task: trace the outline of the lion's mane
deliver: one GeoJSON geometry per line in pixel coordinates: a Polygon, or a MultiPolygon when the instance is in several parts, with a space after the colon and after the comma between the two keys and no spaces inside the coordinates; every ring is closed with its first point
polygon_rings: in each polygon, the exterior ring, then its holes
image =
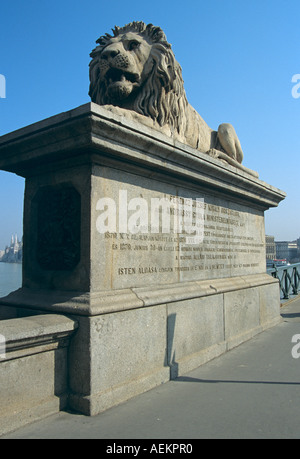
{"type": "Polygon", "coordinates": [[[182,73],[181,67],[176,60],[170,44],[168,43],[165,35],[161,28],[141,22],[133,22],[121,27],[116,26],[113,30],[113,35],[107,34],[99,38],[96,43],[100,44],[91,53],[92,60],[90,63],[90,85],[89,94],[92,101],[100,105],[105,105],[113,103],[107,97],[101,81],[99,77],[100,73],[100,58],[103,48],[109,43],[110,39],[126,32],[135,32],[147,38],[151,43],[151,53],[150,57],[154,64],[152,70],[145,83],[136,94],[131,109],[140,114],[151,118],[161,126],[168,125],[171,129],[176,131],[180,135],[184,135],[186,128],[186,119],[185,114],[188,104],[183,84],[182,73]]]}
{"type": "MultiPolygon", "coordinates": [[[[112,31],[114,35],[106,34],[97,40],[97,46],[91,53],[89,94],[93,102],[103,106],[111,111],[137,120],[146,125],[160,130],[173,138],[213,157],[218,158],[256,177],[259,176],[256,172],[242,166],[243,152],[237,135],[232,125],[227,123],[220,124],[217,131],[210,128],[195,109],[188,102],[184,87],[181,67],[177,61],[162,29],[156,26],[139,21],[130,23],[122,27],[116,26],[112,31]],[[128,34],[136,34],[144,39],[150,47],[150,56],[146,54],[143,73],[132,73],[132,69],[126,62],[128,58],[118,51],[113,58],[117,57],[118,62],[117,67],[107,61],[109,56],[116,52],[115,48],[117,40],[112,40],[120,36],[120,42],[128,34]],[[108,91],[112,84],[119,91],[118,84],[126,95],[126,88],[131,87],[127,97],[116,97],[114,92],[108,91]],[[127,83],[122,88],[122,83],[125,79],[127,83]],[[110,49],[110,55],[104,49],[110,49]],[[107,66],[112,66],[108,71],[107,66]],[[114,74],[109,73],[113,70],[114,74]]],[[[127,37],[124,42],[131,41],[127,37]]]]}

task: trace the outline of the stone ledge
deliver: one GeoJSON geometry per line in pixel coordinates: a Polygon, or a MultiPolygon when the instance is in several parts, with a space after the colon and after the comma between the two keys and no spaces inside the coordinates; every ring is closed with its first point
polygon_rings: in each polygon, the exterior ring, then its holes
{"type": "Polygon", "coordinates": [[[66,344],[66,340],[77,329],[77,323],[73,320],[63,316],[59,315],[46,314],[0,321],[0,334],[5,337],[5,358],[0,359],[0,362],[18,358],[41,352],[44,352],[66,344]]]}
{"type": "Polygon", "coordinates": [[[0,321],[0,333],[5,339],[5,347],[1,348],[0,369],[0,436],[22,426],[58,412],[67,406],[68,394],[68,346],[71,336],[77,328],[77,322],[64,316],[50,314],[46,314],[0,321]]]}
{"type": "Polygon", "coordinates": [[[184,282],[158,286],[150,285],[146,287],[86,293],[79,294],[74,292],[74,297],[71,292],[56,292],[44,290],[33,290],[22,288],[5,297],[0,299],[0,306],[7,306],[55,312],[76,315],[92,316],[158,305],[164,303],[176,302],[181,300],[204,297],[254,287],[278,283],[278,280],[265,273],[245,276],[198,281],[184,282]]]}
{"type": "Polygon", "coordinates": [[[275,206],[286,196],[284,192],[219,159],[210,157],[207,153],[198,151],[136,121],[126,119],[109,111],[94,103],[89,103],[0,137],[0,169],[13,172],[26,178],[42,170],[47,170],[50,163],[53,170],[68,161],[68,165],[85,164],[98,163],[102,165],[111,165],[127,171],[133,170],[144,175],[171,180],[188,180],[189,184],[195,186],[206,186],[224,195],[250,202],[263,209],[275,206]]]}

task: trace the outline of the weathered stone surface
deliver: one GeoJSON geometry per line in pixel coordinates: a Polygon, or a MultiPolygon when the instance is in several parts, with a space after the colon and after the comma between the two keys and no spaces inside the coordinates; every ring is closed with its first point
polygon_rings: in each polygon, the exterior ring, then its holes
{"type": "Polygon", "coordinates": [[[194,298],[199,298],[255,287],[274,286],[273,296],[275,306],[269,310],[265,294],[262,294],[262,310],[267,318],[266,308],[270,316],[278,315],[276,289],[278,294],[278,281],[265,273],[246,276],[239,276],[231,278],[212,279],[201,281],[182,282],[155,286],[151,283],[149,286],[115,290],[104,290],[100,292],[84,293],[76,296],[76,292],[63,292],[51,290],[39,290],[22,288],[0,300],[0,305],[10,305],[5,308],[12,309],[21,308],[32,312],[37,310],[52,311],[63,313],[73,313],[82,316],[93,316],[146,307],[194,298]]]}
{"type": "Polygon", "coordinates": [[[95,414],[138,394],[146,391],[169,380],[169,369],[166,363],[166,308],[163,304],[157,307],[141,308],[134,310],[88,317],[79,317],[79,330],[72,342],[70,349],[70,401],[72,408],[90,415],[95,414]],[[89,358],[87,358],[87,349],[89,349],[89,358]]]}
{"type": "Polygon", "coordinates": [[[0,138],[0,168],[26,177],[24,216],[24,272],[22,288],[0,301],[7,318],[9,308],[16,313],[32,314],[45,311],[70,315],[80,326],[72,339],[69,352],[69,401],[72,408],[89,415],[95,414],[196,367],[280,320],[278,282],[265,273],[264,210],[277,205],[285,197],[284,193],[242,170],[194,149],[151,128],[111,112],[91,103],[0,138]],[[67,190],[58,209],[41,210],[45,192],[54,197],[67,190]],[[68,241],[71,253],[59,254],[63,269],[56,265],[55,238],[68,241]],[[50,243],[46,258],[40,258],[38,247],[46,244],[48,224],[50,243]],[[45,218],[47,225],[40,223],[45,218]]]}
{"type": "Polygon", "coordinates": [[[229,199],[214,197],[205,192],[188,191],[183,188],[161,183],[156,180],[139,177],[112,169],[101,168],[97,166],[93,179],[92,208],[96,210],[92,215],[92,247],[91,254],[93,275],[91,281],[92,290],[96,290],[100,283],[102,289],[139,287],[147,283],[159,284],[245,275],[265,271],[264,215],[262,211],[238,204],[229,199]],[[185,229],[185,222],[183,217],[183,230],[177,233],[174,227],[180,213],[196,213],[199,204],[199,217],[192,218],[194,227],[199,226],[200,236],[192,237],[185,229]],[[105,200],[113,202],[108,210],[100,209],[100,202],[105,200]],[[161,226],[166,225],[159,231],[153,231],[156,221],[155,211],[161,226]],[[110,211],[110,223],[98,228],[110,211]],[[121,212],[126,213],[121,231],[119,220],[121,212]],[[188,203],[181,210],[180,203],[188,203]],[[139,221],[143,217],[144,222],[139,221]]]}
{"type": "Polygon", "coordinates": [[[223,296],[221,295],[214,295],[201,298],[195,298],[174,303],[170,303],[168,307],[168,359],[171,371],[171,375],[172,379],[189,371],[199,366],[211,358],[226,351],[226,344],[224,336],[223,296]]]}
{"type": "MultiPolygon", "coordinates": [[[[140,287],[146,283],[169,283],[261,273],[265,271],[264,232],[264,210],[277,204],[284,197],[284,193],[251,176],[218,160],[189,148],[134,122],[113,114],[94,104],[87,105],[3,137],[0,143],[0,167],[27,176],[24,211],[24,287],[80,292],[140,287]],[[42,192],[57,193],[64,187],[71,187],[80,198],[81,216],[79,236],[74,237],[74,230],[66,223],[69,233],[69,239],[79,244],[76,262],[72,269],[44,269],[37,255],[39,245],[47,242],[45,232],[39,232],[39,201],[42,192]],[[203,231],[199,236],[204,238],[199,244],[187,243],[187,234],[174,231],[174,217],[179,216],[181,201],[189,202],[193,214],[199,201],[200,211],[197,223],[203,231]],[[163,232],[161,226],[155,233],[152,227],[152,203],[160,200],[169,203],[173,213],[170,217],[170,231],[163,232]],[[115,206],[115,230],[103,232],[99,226],[104,214],[103,200],[111,200],[115,206]],[[142,202],[147,208],[147,228],[141,232],[138,226],[138,205],[142,202]],[[120,213],[127,210],[125,232],[119,225],[120,213]],[[128,225],[133,221],[135,225],[131,231],[128,225]]],[[[160,211],[160,224],[167,219],[161,207],[160,211]]]]}
{"type": "Polygon", "coordinates": [[[136,293],[145,303],[145,307],[100,315],[79,317],[79,329],[71,344],[70,351],[70,374],[71,388],[70,403],[72,408],[88,415],[94,415],[168,380],[181,376],[223,353],[267,328],[280,322],[279,306],[278,283],[265,274],[264,284],[255,276],[218,281],[213,293],[200,297],[193,282],[195,292],[187,291],[185,297],[183,291],[180,297],[170,293],[165,304],[163,296],[156,300],[155,306],[149,306],[149,297],[150,289],[135,289],[136,293]],[[272,298],[267,318],[264,309],[267,304],[260,301],[260,295],[272,298]],[[87,348],[91,357],[87,360],[87,348]]]}
{"type": "Polygon", "coordinates": [[[68,371],[67,348],[70,337],[76,329],[77,325],[75,321],[63,316],[48,314],[0,321],[0,336],[5,338],[5,343],[0,358],[0,435],[10,431],[28,423],[57,412],[67,406],[68,388],[68,371]]]}
{"type": "MultiPolygon", "coordinates": [[[[212,130],[188,102],[184,88],[181,68],[176,59],[163,31],[158,27],[140,22],[133,22],[122,27],[115,27],[112,35],[106,34],[97,40],[98,45],[91,53],[92,60],[90,64],[90,94],[92,101],[100,105],[106,105],[109,109],[126,117],[137,118],[140,122],[154,127],[167,133],[173,137],[203,152],[207,152],[216,157],[220,157],[242,169],[243,152],[240,143],[233,127],[227,123],[220,124],[217,132],[212,130]]],[[[252,175],[257,176],[253,171],[249,171],[252,175]]]]}

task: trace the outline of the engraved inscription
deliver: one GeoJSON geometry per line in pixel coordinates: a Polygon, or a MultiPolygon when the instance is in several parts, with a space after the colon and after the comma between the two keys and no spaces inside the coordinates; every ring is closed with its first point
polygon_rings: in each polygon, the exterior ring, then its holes
{"type": "Polygon", "coordinates": [[[94,195],[93,230],[95,235],[93,239],[92,258],[97,274],[94,281],[105,288],[115,289],[141,287],[148,285],[162,285],[199,280],[240,276],[265,272],[264,223],[264,212],[218,196],[160,183],[146,178],[141,180],[128,174],[120,176],[118,172],[106,171],[104,181],[97,181],[97,191],[94,195]]]}
{"type": "MultiPolygon", "coordinates": [[[[105,239],[111,240],[111,249],[125,255],[122,259],[135,260],[136,264],[127,265],[115,268],[118,276],[139,276],[152,275],[156,273],[179,273],[183,276],[201,272],[208,273],[214,271],[219,272],[224,271],[224,275],[236,275],[248,269],[258,268],[264,258],[264,242],[260,236],[261,232],[251,235],[246,228],[249,218],[255,220],[256,216],[218,205],[203,202],[204,213],[203,217],[203,238],[200,244],[190,244],[186,234],[151,234],[150,232],[137,234],[110,232],[105,233],[105,239]],[[148,263],[141,266],[140,255],[145,262],[147,256],[148,263]],[[169,264],[166,264],[166,254],[168,254],[167,260],[169,264]]],[[[178,197],[170,197],[170,201],[178,197]]]]}

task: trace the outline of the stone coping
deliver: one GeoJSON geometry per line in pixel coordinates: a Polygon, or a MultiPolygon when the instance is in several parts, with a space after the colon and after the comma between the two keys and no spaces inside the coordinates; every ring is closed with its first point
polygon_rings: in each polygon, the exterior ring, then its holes
{"type": "Polygon", "coordinates": [[[48,311],[87,316],[92,316],[111,313],[115,312],[176,302],[188,299],[198,298],[240,290],[269,284],[278,283],[278,280],[265,273],[243,276],[197,281],[183,282],[157,286],[151,285],[146,287],[132,288],[78,294],[78,292],[70,292],[39,290],[34,290],[22,288],[12,293],[6,297],[0,299],[0,306],[8,306],[36,310],[48,311]]]}
{"type": "Polygon", "coordinates": [[[65,345],[65,340],[76,330],[77,326],[76,321],[62,315],[50,314],[37,315],[26,317],[9,319],[0,321],[0,335],[5,338],[5,356],[0,362],[22,357],[54,348],[60,345],[65,345]]]}
{"type": "Polygon", "coordinates": [[[154,129],[129,118],[115,114],[95,103],[88,103],[67,112],[62,113],[0,137],[0,169],[13,172],[24,177],[38,174],[50,167],[53,168],[72,167],[84,164],[100,164],[118,168],[160,180],[177,181],[187,180],[191,187],[204,187],[234,198],[250,202],[263,210],[277,205],[286,196],[284,192],[264,182],[252,175],[250,170],[237,168],[221,160],[200,152],[154,129]]]}

